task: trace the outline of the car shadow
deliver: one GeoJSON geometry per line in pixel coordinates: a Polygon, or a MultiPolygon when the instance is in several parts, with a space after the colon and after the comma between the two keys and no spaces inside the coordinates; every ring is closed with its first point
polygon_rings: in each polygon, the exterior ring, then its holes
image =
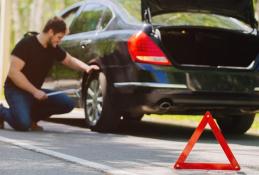
{"type": "MultiPolygon", "coordinates": [[[[140,137],[151,138],[163,140],[184,141],[188,141],[192,135],[195,130],[195,127],[180,125],[170,123],[161,123],[149,121],[121,121],[121,122],[117,130],[112,133],[122,135],[128,135],[140,137]]],[[[247,133],[243,135],[224,135],[228,143],[234,144],[238,144],[248,146],[259,146],[259,135],[247,133]]],[[[84,128],[86,127],[84,119],[69,119],[55,118],[51,118],[46,121],[57,123],[60,123],[72,126],[84,128]]],[[[202,134],[198,142],[202,143],[206,143],[214,141],[216,142],[216,138],[211,130],[207,128],[202,134]]]]}

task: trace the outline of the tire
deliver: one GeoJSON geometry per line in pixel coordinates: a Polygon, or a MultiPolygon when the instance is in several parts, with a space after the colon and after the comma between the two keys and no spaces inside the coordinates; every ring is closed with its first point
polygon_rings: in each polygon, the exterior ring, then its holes
{"type": "Polygon", "coordinates": [[[130,121],[141,121],[141,120],[144,116],[144,114],[131,114],[127,113],[123,115],[123,120],[130,121]]]}
{"type": "Polygon", "coordinates": [[[115,131],[120,121],[120,117],[119,113],[114,106],[115,101],[112,101],[111,88],[107,82],[106,75],[102,72],[97,72],[99,73],[94,73],[90,75],[87,79],[87,80],[83,85],[83,102],[85,113],[85,120],[87,125],[92,131],[105,132],[110,132],[115,131]]]}
{"type": "Polygon", "coordinates": [[[239,115],[233,116],[233,115],[220,118],[217,118],[217,122],[221,130],[224,134],[241,135],[245,133],[252,125],[255,117],[255,114],[249,114],[245,115],[239,115]]]}

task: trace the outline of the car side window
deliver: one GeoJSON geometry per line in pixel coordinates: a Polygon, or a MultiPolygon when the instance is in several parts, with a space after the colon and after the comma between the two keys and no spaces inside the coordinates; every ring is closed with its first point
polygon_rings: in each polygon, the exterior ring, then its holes
{"type": "Polygon", "coordinates": [[[103,7],[105,8],[102,15],[100,19],[100,24],[98,26],[98,30],[103,30],[109,23],[113,17],[113,13],[112,12],[108,7],[103,7]]]}
{"type": "Polygon", "coordinates": [[[73,22],[70,28],[70,33],[72,34],[84,32],[94,31],[98,29],[97,27],[105,9],[104,6],[103,6],[99,4],[87,4],[79,15],[73,22]]]}
{"type": "Polygon", "coordinates": [[[79,7],[76,8],[71,10],[62,16],[62,17],[64,20],[67,26],[70,26],[79,8],[79,7]]]}

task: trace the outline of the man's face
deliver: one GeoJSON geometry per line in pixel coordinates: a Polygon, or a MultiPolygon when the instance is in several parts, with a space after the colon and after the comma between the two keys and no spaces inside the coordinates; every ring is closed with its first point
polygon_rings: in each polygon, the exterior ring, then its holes
{"type": "Polygon", "coordinates": [[[55,35],[53,31],[49,36],[51,37],[49,37],[48,46],[55,47],[53,48],[57,47],[58,43],[59,45],[61,41],[65,35],[65,33],[56,33],[55,35]]]}

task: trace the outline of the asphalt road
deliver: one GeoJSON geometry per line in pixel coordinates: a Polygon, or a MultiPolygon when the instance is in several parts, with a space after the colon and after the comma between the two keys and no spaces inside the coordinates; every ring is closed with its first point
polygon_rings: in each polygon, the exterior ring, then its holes
{"type": "MultiPolygon", "coordinates": [[[[210,171],[176,170],[171,168],[184,148],[195,128],[191,127],[168,124],[153,123],[149,121],[139,122],[125,122],[121,124],[118,132],[111,134],[104,134],[93,132],[83,127],[85,122],[81,119],[69,119],[70,117],[79,118],[83,115],[76,111],[63,117],[67,119],[57,118],[52,119],[51,122],[41,122],[45,129],[45,132],[16,132],[9,128],[0,131],[0,157],[3,158],[0,162],[1,173],[7,174],[13,172],[21,172],[25,171],[29,174],[39,174],[42,172],[47,172],[44,174],[79,174],[85,171],[85,174],[123,174],[156,175],[161,174],[165,175],[186,174],[259,174],[259,135],[253,134],[249,134],[242,136],[227,136],[228,143],[241,167],[241,171],[210,171]],[[34,162],[30,165],[28,162],[34,162]],[[10,172],[10,166],[12,171],[10,172]]],[[[196,144],[187,161],[190,162],[206,162],[229,163],[221,148],[210,131],[206,130],[202,135],[198,143],[196,144]]]]}
{"type": "Polygon", "coordinates": [[[68,162],[57,159],[46,155],[31,151],[15,146],[2,142],[0,142],[0,174],[3,175],[55,175],[69,175],[73,174],[82,175],[88,174],[89,175],[100,175],[104,173],[97,171],[92,169],[68,162]]]}

